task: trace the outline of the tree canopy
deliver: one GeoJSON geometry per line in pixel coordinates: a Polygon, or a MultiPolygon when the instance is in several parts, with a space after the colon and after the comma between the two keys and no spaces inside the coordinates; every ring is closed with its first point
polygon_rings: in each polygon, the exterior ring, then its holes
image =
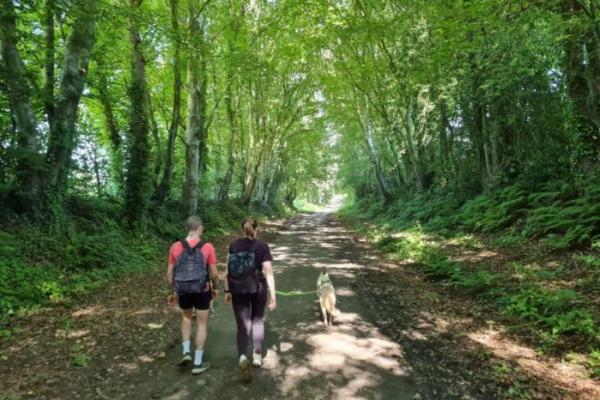
{"type": "Polygon", "coordinates": [[[194,213],[203,202],[233,200],[266,208],[302,197],[322,200],[336,190],[348,190],[360,198],[387,201],[425,192],[445,193],[463,201],[479,194],[519,182],[536,186],[553,179],[583,182],[597,177],[600,150],[598,85],[600,50],[596,1],[411,1],[361,0],[328,2],[279,0],[139,0],[91,2],[80,0],[1,1],[2,67],[0,71],[0,182],[5,203],[18,212],[37,214],[62,206],[66,195],[109,197],[122,200],[125,219],[134,227],[165,200],[179,200],[183,212],[194,213]]]}

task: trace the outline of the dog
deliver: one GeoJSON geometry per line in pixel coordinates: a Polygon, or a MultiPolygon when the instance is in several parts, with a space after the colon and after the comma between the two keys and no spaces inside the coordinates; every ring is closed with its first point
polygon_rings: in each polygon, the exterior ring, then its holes
{"type": "Polygon", "coordinates": [[[328,273],[320,273],[317,282],[317,295],[319,299],[320,306],[325,326],[329,326],[333,324],[334,317],[338,316],[340,312],[336,307],[336,296],[334,287],[329,277],[328,273]]]}

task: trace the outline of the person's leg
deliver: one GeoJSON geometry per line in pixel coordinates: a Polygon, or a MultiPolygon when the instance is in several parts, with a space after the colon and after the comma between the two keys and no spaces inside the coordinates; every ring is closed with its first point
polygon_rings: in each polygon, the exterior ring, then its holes
{"type": "Polygon", "coordinates": [[[188,364],[192,362],[191,351],[191,341],[190,343],[192,324],[192,308],[182,310],[181,332],[182,338],[182,349],[183,357],[180,363],[182,365],[188,364]]]}
{"type": "Polygon", "coordinates": [[[247,295],[232,295],[232,303],[237,325],[237,340],[238,352],[240,356],[246,354],[251,326],[251,298],[247,295]]]}
{"type": "Polygon", "coordinates": [[[211,296],[210,291],[206,292],[195,295],[194,304],[195,313],[196,317],[196,324],[197,326],[195,342],[196,350],[203,350],[206,341],[207,335],[208,311],[210,306],[211,296]]]}
{"type": "Polygon", "coordinates": [[[191,361],[190,339],[191,337],[193,305],[189,296],[183,295],[178,296],[178,300],[179,306],[182,312],[181,328],[182,346],[182,353],[185,355],[181,362],[184,364],[191,361]]]}
{"type": "Polygon", "coordinates": [[[207,308],[207,310],[196,310],[196,328],[197,326],[195,341],[195,357],[194,364],[198,365],[202,363],[202,357],[207,336],[207,330],[208,316],[209,312],[207,308]]]}
{"type": "Polygon", "coordinates": [[[262,345],[265,337],[264,322],[264,315],[268,297],[267,283],[261,282],[258,292],[252,297],[252,311],[251,316],[252,324],[253,346],[253,353],[260,355],[262,354],[262,345]]]}
{"type": "Polygon", "coordinates": [[[194,366],[192,370],[192,374],[198,374],[203,372],[210,366],[208,362],[203,362],[204,349],[207,337],[207,329],[209,310],[209,306],[211,298],[211,292],[206,292],[196,295],[195,298],[194,304],[196,319],[196,332],[195,341],[194,366]]]}

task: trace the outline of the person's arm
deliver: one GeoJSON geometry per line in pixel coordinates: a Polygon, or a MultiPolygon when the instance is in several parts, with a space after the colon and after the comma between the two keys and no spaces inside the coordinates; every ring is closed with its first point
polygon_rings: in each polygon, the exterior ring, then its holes
{"type": "Polygon", "coordinates": [[[176,301],[173,284],[173,277],[174,263],[172,263],[169,259],[167,271],[166,275],[168,291],[169,293],[167,297],[167,303],[170,305],[174,305],[176,301]]]}
{"type": "Polygon", "coordinates": [[[213,265],[209,265],[209,272],[211,283],[212,299],[216,298],[218,293],[217,291],[218,285],[218,275],[217,264],[211,264],[213,265]]]}
{"type": "Polygon", "coordinates": [[[229,286],[228,281],[228,269],[227,267],[229,258],[229,254],[228,253],[224,277],[223,280],[224,290],[225,294],[224,299],[225,304],[230,304],[232,296],[231,295],[229,286]]]}
{"type": "Polygon", "coordinates": [[[272,266],[272,261],[264,261],[262,264],[263,268],[263,272],[266,278],[267,284],[269,289],[270,297],[269,308],[273,311],[276,307],[276,293],[274,276],[272,266]]]}
{"type": "Polygon", "coordinates": [[[174,264],[171,262],[169,262],[166,276],[167,280],[167,284],[169,292],[169,293],[173,293],[174,290],[173,285],[173,276],[174,264]]]}
{"type": "Polygon", "coordinates": [[[211,282],[210,288],[212,293],[211,292],[213,300],[217,297],[218,279],[218,274],[216,253],[214,247],[209,242],[207,245],[208,252],[207,261],[208,266],[209,278],[211,282]]]}

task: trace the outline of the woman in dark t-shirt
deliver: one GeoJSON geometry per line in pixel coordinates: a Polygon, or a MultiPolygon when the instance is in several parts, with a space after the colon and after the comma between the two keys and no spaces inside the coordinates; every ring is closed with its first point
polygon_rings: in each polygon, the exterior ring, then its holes
{"type": "Polygon", "coordinates": [[[252,365],[259,367],[262,365],[262,345],[265,336],[264,327],[264,314],[268,299],[270,298],[269,305],[270,310],[274,310],[276,306],[275,284],[272,267],[272,257],[269,246],[266,242],[261,241],[256,238],[259,230],[257,221],[253,218],[246,218],[241,225],[245,236],[236,240],[229,246],[229,254],[254,251],[258,281],[258,287],[255,293],[234,293],[230,292],[229,278],[225,278],[225,304],[232,303],[237,325],[237,342],[240,368],[245,376],[249,378],[250,370],[250,364],[246,354],[249,340],[250,332],[252,331],[253,348],[252,365]]]}

